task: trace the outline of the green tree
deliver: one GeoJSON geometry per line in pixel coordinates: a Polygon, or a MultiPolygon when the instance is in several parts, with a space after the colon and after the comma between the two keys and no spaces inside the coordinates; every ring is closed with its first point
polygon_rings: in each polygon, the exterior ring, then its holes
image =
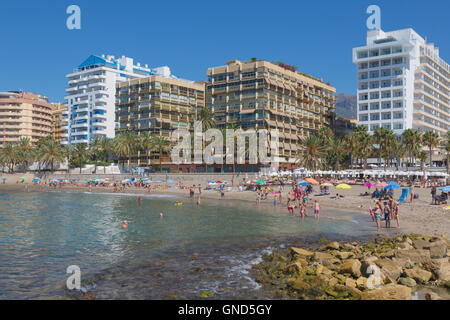
{"type": "Polygon", "coordinates": [[[86,162],[90,155],[90,149],[89,151],[87,144],[78,143],[74,145],[72,153],[73,157],[73,161],[78,164],[79,169],[81,175],[83,165],[86,162]]]}
{"type": "MultiPolygon", "coordinates": [[[[409,164],[411,164],[415,162],[415,156],[420,149],[421,149],[422,143],[422,134],[418,131],[414,129],[406,129],[402,134],[402,141],[404,145],[405,149],[409,156],[409,164]]],[[[407,165],[408,169],[409,165],[407,165]]]]}
{"type": "Polygon", "coordinates": [[[3,163],[4,163],[8,166],[9,170],[9,172],[13,173],[14,171],[14,166],[20,161],[20,157],[18,153],[18,149],[16,147],[13,143],[7,142],[4,147],[0,149],[0,157],[3,163]]]}
{"type": "Polygon", "coordinates": [[[439,143],[439,138],[438,134],[432,131],[428,131],[424,133],[423,138],[423,142],[426,147],[428,147],[429,151],[429,162],[430,168],[432,165],[432,155],[433,149],[437,147],[439,143]]]}
{"type": "Polygon", "coordinates": [[[318,136],[312,135],[301,139],[299,145],[299,151],[297,155],[297,161],[304,167],[314,171],[321,165],[322,159],[326,153],[326,147],[322,143],[321,139],[318,136]]]}
{"type": "Polygon", "coordinates": [[[131,160],[132,155],[136,153],[138,148],[138,137],[134,132],[130,131],[125,131],[118,134],[114,139],[113,145],[114,145],[113,149],[115,153],[119,159],[123,159],[123,165],[125,165],[125,159],[127,159],[128,166],[130,166],[131,160]]]}
{"type": "Polygon", "coordinates": [[[168,152],[170,152],[172,145],[170,141],[164,137],[162,136],[154,136],[152,140],[151,152],[152,151],[158,151],[159,155],[159,171],[162,172],[162,159],[163,153],[168,152]]]}
{"type": "Polygon", "coordinates": [[[49,136],[43,140],[41,146],[41,158],[43,162],[47,165],[50,164],[52,174],[54,171],[54,164],[60,162],[64,161],[65,158],[62,151],[62,145],[58,142],[57,142],[53,137],[49,136]]]}
{"type": "Polygon", "coordinates": [[[140,143],[141,149],[145,152],[147,159],[147,165],[150,165],[151,161],[151,150],[152,146],[153,136],[149,131],[144,131],[140,136],[140,143]]]}

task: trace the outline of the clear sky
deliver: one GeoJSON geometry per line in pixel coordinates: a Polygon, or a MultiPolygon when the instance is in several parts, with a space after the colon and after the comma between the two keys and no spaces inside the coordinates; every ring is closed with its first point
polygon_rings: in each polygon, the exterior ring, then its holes
{"type": "Polygon", "coordinates": [[[366,9],[371,3],[381,6],[381,28],[386,31],[411,27],[422,36],[439,45],[443,60],[450,61],[450,18],[450,1],[446,0],[354,0],[330,1],[276,0],[179,1],[129,0],[125,1],[81,0],[22,0],[18,1],[0,1],[0,91],[21,89],[48,95],[51,101],[63,101],[67,84],[66,74],[71,72],[91,54],[109,54],[117,57],[125,55],[151,67],[168,65],[176,76],[193,80],[206,80],[207,67],[224,65],[226,61],[234,59],[246,60],[253,57],[297,65],[299,70],[331,82],[338,92],[356,93],[356,70],[352,62],[352,48],[365,44],[367,14],[366,9]],[[81,30],[67,30],[66,25],[66,7],[76,3],[81,9],[81,30]]]}

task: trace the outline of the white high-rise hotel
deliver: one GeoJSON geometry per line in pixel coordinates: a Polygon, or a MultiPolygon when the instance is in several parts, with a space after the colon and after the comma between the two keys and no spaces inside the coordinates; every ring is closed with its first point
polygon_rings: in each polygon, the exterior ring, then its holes
{"type": "Polygon", "coordinates": [[[149,69],[147,65],[141,67],[140,63],[134,64],[133,59],[123,56],[117,59],[113,56],[98,56],[92,55],[81,64],[74,72],[67,75],[68,81],[67,96],[65,97],[67,110],[63,111],[63,117],[66,123],[63,128],[67,132],[62,136],[66,139],[62,143],[66,144],[87,143],[93,140],[95,136],[114,138],[115,134],[115,104],[116,82],[121,81],[127,81],[152,75],[158,75],[166,77],[170,77],[170,70],[167,66],[153,69],[149,69]]]}
{"type": "Polygon", "coordinates": [[[358,107],[357,115],[358,123],[366,126],[371,134],[377,127],[384,127],[393,130],[395,134],[400,134],[406,129],[411,128],[423,131],[433,130],[440,135],[445,134],[450,128],[449,92],[450,70],[449,65],[439,57],[439,49],[432,43],[428,43],[411,28],[388,32],[377,30],[368,31],[366,46],[353,48],[353,62],[357,65],[358,83],[357,99],[358,107]]]}

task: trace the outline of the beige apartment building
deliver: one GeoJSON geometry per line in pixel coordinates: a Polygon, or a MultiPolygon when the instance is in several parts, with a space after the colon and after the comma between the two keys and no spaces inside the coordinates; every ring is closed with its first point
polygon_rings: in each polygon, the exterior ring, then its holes
{"type": "Polygon", "coordinates": [[[64,104],[58,103],[53,103],[52,118],[52,135],[54,139],[58,142],[64,141],[66,139],[62,136],[66,131],[63,127],[66,122],[63,118],[63,114],[62,116],[63,111],[67,110],[67,108],[64,104]]]}
{"type": "Polygon", "coordinates": [[[9,142],[12,143],[18,142],[21,137],[28,137],[34,145],[40,139],[52,134],[52,111],[53,107],[46,96],[33,93],[18,91],[19,92],[12,91],[10,92],[0,92],[0,147],[9,142]]]}
{"type": "MultiPolygon", "coordinates": [[[[127,130],[134,131],[139,135],[147,131],[154,135],[158,135],[169,138],[173,129],[192,129],[193,123],[197,116],[197,111],[205,105],[205,83],[195,82],[153,75],[149,77],[116,83],[116,135],[127,130]]],[[[154,152],[148,157],[144,152],[140,152],[132,158],[132,165],[145,166],[159,166],[159,152],[154,152]]],[[[186,165],[178,166],[171,163],[169,154],[162,156],[163,170],[176,170],[191,171],[193,165],[186,165]]]]}
{"type": "MultiPolygon", "coordinates": [[[[282,64],[276,64],[261,60],[252,59],[251,61],[243,61],[235,60],[229,61],[223,66],[215,67],[207,69],[208,82],[206,92],[206,103],[214,112],[216,123],[219,128],[225,128],[230,126],[239,127],[245,130],[250,128],[271,130],[278,129],[280,136],[279,162],[282,168],[293,168],[298,150],[299,139],[317,133],[320,128],[330,125],[333,109],[335,109],[335,88],[312,76],[296,71],[295,67],[282,64]]],[[[241,166],[237,171],[258,171],[258,166],[241,166]]]]}

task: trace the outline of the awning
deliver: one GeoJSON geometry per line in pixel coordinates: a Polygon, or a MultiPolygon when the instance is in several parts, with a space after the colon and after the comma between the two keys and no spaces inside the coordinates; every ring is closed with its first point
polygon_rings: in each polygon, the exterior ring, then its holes
{"type": "Polygon", "coordinates": [[[240,114],[250,114],[255,112],[257,110],[255,109],[244,109],[246,110],[242,110],[241,109],[240,114]]]}

